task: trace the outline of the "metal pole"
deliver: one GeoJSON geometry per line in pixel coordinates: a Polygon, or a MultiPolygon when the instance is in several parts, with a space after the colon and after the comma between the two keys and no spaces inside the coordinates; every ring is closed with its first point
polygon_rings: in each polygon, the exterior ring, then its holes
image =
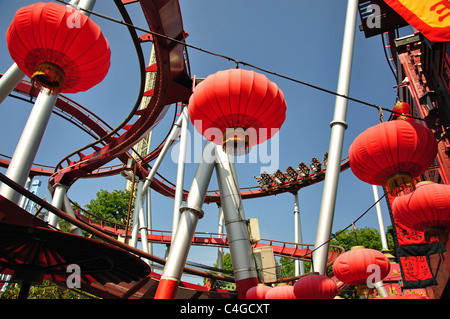
{"type": "Polygon", "coordinates": [[[252,247],[249,238],[247,223],[244,210],[234,165],[233,159],[223,151],[222,146],[216,146],[216,172],[220,194],[221,201],[227,233],[238,297],[244,300],[247,290],[258,284],[256,268],[254,263],[252,247]]]}
{"type": "MultiPolygon", "coordinates": [[[[224,228],[224,223],[223,225],[224,220],[224,216],[222,207],[220,204],[219,209],[219,214],[218,229],[218,233],[221,234],[223,234],[224,228]]],[[[222,269],[223,269],[223,247],[219,246],[218,249],[218,253],[217,268],[222,269]]],[[[221,235],[219,235],[219,238],[223,238],[223,236],[221,235]]]]}
{"type": "MultiPolygon", "coordinates": [[[[146,201],[147,211],[147,227],[148,233],[150,233],[152,228],[152,223],[151,204],[151,193],[150,189],[147,189],[146,201]]],[[[151,241],[149,241],[148,244],[148,250],[149,254],[153,254],[153,245],[151,241]]]]}
{"type": "MultiPolygon", "coordinates": [[[[66,196],[67,188],[67,187],[61,184],[57,184],[54,189],[52,201],[52,205],[57,208],[62,210],[62,209],[64,202],[64,197],[66,196]]],[[[47,220],[49,225],[54,227],[56,228],[58,223],[59,217],[54,214],[49,212],[47,220]]]]}
{"type": "MultiPolygon", "coordinates": [[[[294,239],[295,243],[301,243],[303,242],[302,238],[301,225],[299,209],[299,203],[298,192],[297,192],[295,193],[294,194],[294,239]]],[[[295,260],[295,276],[297,276],[301,274],[305,274],[304,262],[301,260],[295,260]]]]}
{"type": "Polygon", "coordinates": [[[180,116],[177,121],[172,128],[172,129],[159,155],[151,169],[148,176],[146,178],[143,187],[143,192],[147,191],[160,165],[166,154],[171,145],[171,141],[174,140],[180,129],[183,118],[184,117],[180,116]]]}
{"type": "Polygon", "coordinates": [[[17,85],[18,85],[25,75],[25,73],[19,69],[19,68],[15,62],[4,74],[0,79],[0,102],[1,104],[4,100],[17,85]]]}
{"type": "MultiPolygon", "coordinates": [[[[138,216],[139,220],[139,228],[141,237],[141,241],[142,249],[144,252],[149,253],[148,244],[148,239],[147,235],[148,235],[146,222],[145,219],[145,196],[142,196],[142,191],[143,181],[139,181],[138,186],[138,193],[136,197],[136,201],[140,201],[139,206],[138,216]]],[[[146,260],[147,264],[151,265],[150,264],[150,260],[146,260]]]]}
{"type": "Polygon", "coordinates": [[[133,213],[132,223],[131,238],[130,246],[135,247],[136,249],[138,239],[139,229],[140,225],[139,220],[140,207],[142,203],[141,199],[142,197],[142,183],[143,182],[139,181],[137,187],[136,195],[135,200],[135,205],[133,213]]]}
{"type": "Polygon", "coordinates": [[[381,210],[381,206],[379,201],[379,197],[378,190],[376,185],[372,185],[374,199],[376,203],[376,209],[379,227],[381,240],[382,244],[382,249],[385,250],[389,250],[388,248],[387,239],[385,231],[383,219],[381,210]]]}
{"type": "MultiPolygon", "coordinates": [[[[313,264],[314,270],[325,276],[326,272],[326,268],[329,246],[329,242],[331,234],[337,193],[344,136],[345,131],[347,127],[346,118],[348,100],[338,95],[335,101],[335,107],[334,118],[330,125],[331,127],[331,133],[327,169],[325,178],[321,205],[315,244],[316,249],[313,256],[313,264]]],[[[348,2],[342,52],[338,84],[337,93],[343,95],[348,95],[350,83],[356,23],[358,4],[358,0],[349,0],[348,2]]]]}
{"type": "Polygon", "coordinates": [[[173,218],[172,229],[172,244],[176,233],[180,215],[180,208],[182,203],[184,187],[184,180],[185,162],[187,142],[188,128],[188,114],[187,107],[184,107],[181,115],[182,119],[181,134],[179,145],[178,167],[177,174],[176,186],[174,200],[173,218]]]}
{"type": "Polygon", "coordinates": [[[181,278],[184,265],[185,265],[191,244],[198,221],[204,214],[202,208],[214,166],[214,143],[207,141],[204,148],[202,157],[194,177],[185,206],[180,208],[181,214],[176,234],[167,259],[162,276],[155,295],[155,299],[171,299],[175,298],[179,282],[181,278]]]}
{"type": "MultiPolygon", "coordinates": [[[[64,197],[64,206],[66,213],[70,216],[74,218],[76,218],[75,212],[74,212],[67,194],[64,197]]],[[[78,226],[72,225],[71,228],[71,232],[77,235],[82,236],[82,234],[81,230],[78,226]]]]}
{"type": "MultiPolygon", "coordinates": [[[[54,106],[57,99],[57,95],[51,95],[47,89],[42,89],[36,100],[23,131],[5,175],[12,180],[22,186],[25,185],[34,160],[54,106]]],[[[20,194],[15,191],[11,188],[4,184],[0,185],[0,195],[17,204],[19,203],[20,198],[20,194]]]]}

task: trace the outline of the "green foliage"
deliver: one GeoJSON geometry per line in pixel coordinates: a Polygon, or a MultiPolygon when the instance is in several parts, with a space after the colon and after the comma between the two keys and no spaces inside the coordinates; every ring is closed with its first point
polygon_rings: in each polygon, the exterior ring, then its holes
{"type": "MultiPolygon", "coordinates": [[[[84,294],[78,293],[74,290],[69,289],[65,289],[48,280],[44,280],[43,285],[33,286],[31,287],[28,299],[92,299],[84,294]]],[[[21,285],[16,283],[12,283],[8,285],[6,290],[0,297],[0,299],[17,299],[19,294],[21,285]]]]}
{"type": "MultiPolygon", "coordinates": [[[[112,222],[117,223],[125,224],[127,219],[129,206],[130,195],[130,191],[116,190],[109,192],[106,190],[101,189],[96,195],[97,197],[85,205],[85,209],[90,213],[96,216],[107,220],[112,222]]],[[[134,205],[134,197],[132,203],[130,210],[132,213],[134,205]]]]}

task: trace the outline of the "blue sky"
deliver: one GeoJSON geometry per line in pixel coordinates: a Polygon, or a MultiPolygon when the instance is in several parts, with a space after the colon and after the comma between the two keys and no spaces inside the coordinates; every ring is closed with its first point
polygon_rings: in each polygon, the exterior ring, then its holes
{"type": "MultiPolygon", "coordinates": [[[[195,46],[333,91],[336,91],[347,2],[342,0],[293,1],[239,0],[180,0],[184,28],[189,35],[186,41],[195,46]]],[[[284,170],[290,165],[295,167],[302,161],[308,164],[314,156],[321,160],[328,150],[335,100],[334,96],[281,78],[266,74],[268,78],[276,83],[284,93],[287,103],[287,117],[278,135],[279,169],[284,170]]],[[[139,86],[138,65],[135,52],[125,27],[94,16],[93,20],[100,25],[110,43],[112,54],[110,71],[103,82],[87,92],[66,95],[95,113],[114,127],[126,117],[134,105],[139,86]]],[[[391,109],[395,102],[396,91],[393,87],[396,83],[385,58],[380,36],[367,39],[357,29],[350,89],[350,96],[391,109]]],[[[293,195],[289,193],[269,197],[244,201],[246,218],[258,218],[262,238],[294,242],[293,215],[293,195]]],[[[92,138],[64,120],[52,115],[35,162],[47,165],[56,165],[63,156],[91,142],[92,138]]],[[[361,182],[348,169],[340,177],[333,232],[346,227],[374,203],[371,185],[361,182]]],[[[0,106],[0,125],[3,131],[0,141],[0,153],[11,157],[31,108],[31,104],[8,97],[0,106]]],[[[323,183],[302,189],[299,193],[303,243],[314,244],[322,195],[323,183]]],[[[349,101],[347,120],[349,126],[345,134],[343,157],[348,156],[348,148],[355,137],[369,127],[379,123],[378,110],[349,101]]],[[[113,190],[125,188],[125,178],[118,176],[109,178],[82,180],[75,183],[68,192],[70,198],[84,205],[101,189],[113,190]]],[[[0,1],[0,35],[0,72],[5,72],[13,62],[8,53],[4,35],[17,9],[34,1],[0,1]]],[[[235,67],[234,63],[188,48],[192,74],[198,77],[204,77],[217,71],[235,67]]],[[[171,226],[173,200],[152,192],[153,229],[169,230],[171,226]]],[[[240,187],[258,185],[252,176],[259,175],[264,163],[248,163],[236,164],[240,187]]],[[[204,205],[205,217],[198,222],[197,231],[217,232],[217,205],[204,205]]],[[[188,260],[213,265],[216,257],[216,249],[196,247],[191,250],[188,260]]],[[[168,131],[173,113],[172,106],[166,117],[154,130],[152,145],[157,145],[168,131]]],[[[98,1],[93,10],[108,16],[120,18],[113,1],[98,1]]],[[[164,162],[159,173],[175,183],[176,165],[169,156],[176,153],[176,147],[164,162]]],[[[138,3],[128,6],[135,25],[148,29],[138,3]]],[[[375,208],[355,225],[378,228],[375,208]]],[[[185,188],[189,189],[196,167],[195,162],[186,166],[185,188]]],[[[385,226],[391,225],[384,199],[382,207],[385,226]]],[[[46,178],[42,178],[43,183],[39,195],[48,198],[46,178]]],[[[214,175],[209,189],[217,189],[214,175]]],[[[151,45],[147,45],[144,55],[149,58],[151,45]]],[[[197,134],[190,126],[191,137],[197,134]]]]}

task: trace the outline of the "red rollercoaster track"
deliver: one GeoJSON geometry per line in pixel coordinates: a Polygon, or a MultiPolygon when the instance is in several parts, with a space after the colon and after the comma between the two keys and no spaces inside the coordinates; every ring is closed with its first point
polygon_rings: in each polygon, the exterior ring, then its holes
{"type": "MultiPolygon", "coordinates": [[[[29,175],[49,176],[51,186],[58,183],[70,187],[77,179],[101,177],[118,174],[127,168],[128,159],[132,157],[128,151],[137,143],[159,122],[166,111],[168,105],[187,101],[192,91],[192,79],[187,70],[183,43],[188,33],[184,32],[178,0],[114,0],[125,22],[132,25],[132,21],[126,9],[127,4],[139,2],[150,30],[160,35],[145,34],[139,37],[135,29],[129,26],[128,30],[135,45],[141,69],[141,89],[130,115],[130,119],[137,116],[137,120],[130,125],[126,120],[118,128],[113,129],[94,114],[74,101],[62,95],[57,100],[54,111],[95,138],[96,141],[62,159],[55,168],[41,165],[34,165],[29,175]],[[150,40],[155,48],[156,64],[146,67],[144,63],[143,47],[150,40]],[[157,72],[154,89],[144,92],[144,80],[147,72],[157,72]],[[138,110],[141,101],[144,96],[152,96],[147,106],[138,110]],[[113,159],[119,159],[123,165],[107,166],[113,159]],[[176,39],[176,43],[167,38],[176,39]]],[[[54,214],[95,235],[109,243],[144,258],[163,264],[164,260],[135,249],[110,237],[110,235],[116,236],[124,232],[118,225],[108,226],[90,221],[86,215],[78,214],[77,219],[72,218],[24,189],[15,185],[17,190],[54,214]]],[[[93,283],[82,288],[102,297],[115,298],[151,298],[154,294],[159,278],[157,274],[152,273],[141,281],[123,285],[93,283]]],[[[282,184],[274,184],[267,189],[258,186],[241,188],[242,199],[270,196],[285,192],[295,192],[302,188],[322,181],[327,170],[322,170],[304,178],[300,177],[295,181],[282,184]]],[[[268,243],[259,243],[254,245],[271,245],[277,255],[311,261],[311,252],[309,245],[263,240],[268,243]]],[[[212,290],[205,287],[181,282],[178,298],[234,298],[234,294],[224,290],[212,290]]],[[[175,185],[160,176],[156,176],[152,181],[151,188],[168,197],[175,197],[175,185]]],[[[23,80],[14,88],[14,94],[25,96],[31,103],[40,92],[28,82],[23,80]]],[[[149,173],[147,164],[158,157],[164,142],[145,157],[137,162],[138,174],[145,178],[149,173]]],[[[193,244],[213,246],[228,246],[227,238],[210,237],[194,237],[193,244]]],[[[185,271],[217,280],[231,281],[234,279],[190,269],[186,267],[185,271]]],[[[163,234],[156,235],[150,233],[148,237],[149,241],[163,243],[170,243],[170,237],[163,234]]],[[[206,196],[205,203],[220,202],[219,190],[209,190],[206,196]]],[[[331,252],[329,258],[330,265],[343,250],[338,249],[331,252]]],[[[0,166],[7,167],[10,160],[4,155],[0,160],[0,166]]],[[[349,169],[349,162],[346,158],[341,165],[341,170],[349,169]]],[[[189,193],[185,189],[184,197],[189,193]]],[[[0,198],[3,203],[6,199],[0,198]]]]}

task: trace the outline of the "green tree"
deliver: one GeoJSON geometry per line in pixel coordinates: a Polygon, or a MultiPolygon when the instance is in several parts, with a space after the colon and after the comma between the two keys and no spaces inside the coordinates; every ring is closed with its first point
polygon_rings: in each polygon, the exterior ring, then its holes
{"type": "MultiPolygon", "coordinates": [[[[116,190],[109,192],[106,190],[101,189],[96,195],[97,197],[93,199],[87,204],[86,203],[85,208],[89,213],[101,218],[105,219],[114,223],[120,223],[125,224],[127,219],[129,208],[130,195],[130,191],[116,190]]],[[[132,212],[134,205],[134,200],[133,198],[130,209],[130,212],[132,212]]]]}
{"type": "MultiPolygon", "coordinates": [[[[90,299],[93,297],[81,292],[79,293],[75,290],[65,288],[45,279],[41,285],[32,286],[29,294],[28,299],[90,299]]],[[[10,283],[4,293],[0,297],[0,299],[17,299],[19,294],[21,285],[16,283],[10,283]]]]}

